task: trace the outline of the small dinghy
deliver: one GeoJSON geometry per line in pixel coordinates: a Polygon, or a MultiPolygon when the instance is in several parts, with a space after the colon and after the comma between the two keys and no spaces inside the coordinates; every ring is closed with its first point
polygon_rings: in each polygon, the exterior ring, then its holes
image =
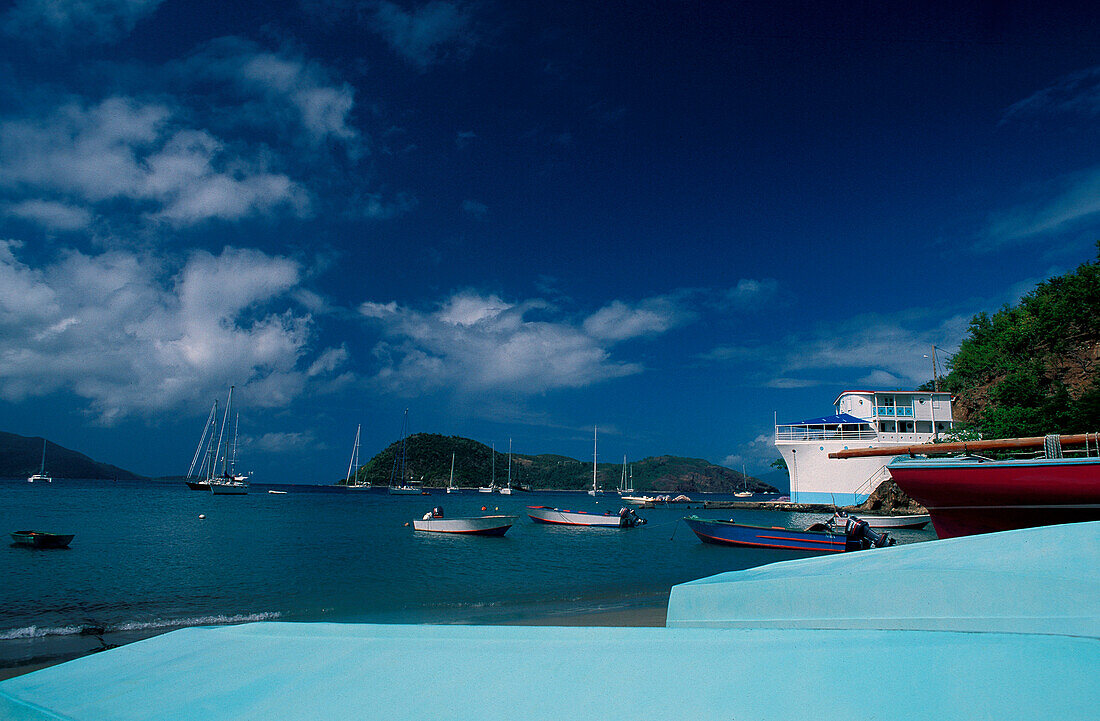
{"type": "Polygon", "coordinates": [[[528,506],[528,516],[537,523],[562,525],[620,528],[630,528],[647,522],[630,508],[622,507],[618,513],[609,512],[601,513],[582,511],[573,511],[544,506],[528,506]]]}
{"type": "Polygon", "coordinates": [[[517,516],[507,515],[494,515],[475,517],[467,517],[445,518],[442,507],[436,507],[421,518],[413,521],[413,526],[416,531],[488,536],[503,536],[517,520],[517,516]]]}
{"type": "Polygon", "coordinates": [[[68,546],[76,535],[74,534],[57,534],[27,530],[11,532],[11,534],[14,544],[39,548],[63,548],[68,546]]]}

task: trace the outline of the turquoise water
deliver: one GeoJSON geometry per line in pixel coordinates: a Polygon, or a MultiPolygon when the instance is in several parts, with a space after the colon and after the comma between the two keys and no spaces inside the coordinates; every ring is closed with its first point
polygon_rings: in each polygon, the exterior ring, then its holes
{"type": "MultiPolygon", "coordinates": [[[[597,500],[582,493],[521,493],[509,497],[472,492],[413,497],[312,486],[279,486],[286,495],[267,494],[268,486],[254,486],[248,496],[219,496],[187,490],[185,484],[56,480],[51,485],[0,480],[0,532],[28,529],[77,534],[70,549],[38,550],[0,544],[0,666],[66,656],[184,626],[263,620],[363,622],[503,623],[604,610],[664,605],[672,585],[721,572],[812,554],[702,545],[679,519],[688,514],[730,519],[732,511],[703,511],[698,504],[639,511],[650,523],[635,529],[589,529],[536,525],[522,513],[526,505],[549,505],[577,510],[618,510],[622,503],[612,495],[597,500]],[[503,539],[416,533],[406,523],[441,504],[448,516],[478,515],[482,508],[521,516],[503,539]]],[[[739,522],[801,527],[821,517],[768,511],[738,511],[739,522]]],[[[894,533],[902,543],[932,539],[932,531],[894,533]]],[[[701,495],[697,499],[732,499],[725,496],[701,495]]]]}

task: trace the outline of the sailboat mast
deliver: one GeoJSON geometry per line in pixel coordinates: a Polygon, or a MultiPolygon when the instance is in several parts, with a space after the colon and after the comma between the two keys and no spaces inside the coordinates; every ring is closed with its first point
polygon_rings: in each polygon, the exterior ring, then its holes
{"type": "Polygon", "coordinates": [[[508,469],[508,475],[507,482],[509,489],[511,484],[511,471],[512,449],[512,440],[510,437],[509,442],[508,469]]]}
{"type": "Polygon", "coordinates": [[[597,427],[594,425],[594,435],[593,458],[593,484],[592,489],[595,493],[597,489],[597,470],[596,466],[597,462],[597,450],[596,452],[597,444],[597,427]]]}
{"type": "Polygon", "coordinates": [[[346,485],[352,485],[353,471],[357,482],[358,459],[361,424],[358,424],[351,458],[349,464],[349,468],[347,476],[346,485]]]}
{"type": "Polygon", "coordinates": [[[490,488],[495,488],[495,440],[492,444],[491,475],[491,479],[490,488]]]}
{"type": "Polygon", "coordinates": [[[239,433],[239,411],[235,414],[234,437],[232,448],[232,455],[230,465],[230,472],[235,475],[236,471],[236,467],[239,433]]]}
{"type": "Polygon", "coordinates": [[[44,438],[43,443],[42,460],[41,465],[40,474],[44,475],[44,466],[46,451],[46,444],[47,442],[44,438]]]}
{"type": "Polygon", "coordinates": [[[454,468],[455,460],[455,455],[456,454],[452,453],[452,460],[450,472],[450,477],[448,485],[448,489],[453,489],[454,468]]]}
{"type": "Polygon", "coordinates": [[[218,442],[215,457],[215,464],[219,458],[223,461],[223,475],[227,475],[228,467],[228,439],[226,436],[227,454],[223,457],[221,454],[222,440],[226,433],[227,422],[231,407],[234,386],[231,386],[221,428],[218,435],[218,442]]]}
{"type": "Polygon", "coordinates": [[[210,435],[207,447],[206,459],[204,464],[206,467],[206,479],[208,480],[212,478],[214,474],[214,468],[216,461],[216,457],[214,456],[215,444],[214,437],[217,432],[217,418],[218,400],[215,398],[210,420],[210,435]]]}

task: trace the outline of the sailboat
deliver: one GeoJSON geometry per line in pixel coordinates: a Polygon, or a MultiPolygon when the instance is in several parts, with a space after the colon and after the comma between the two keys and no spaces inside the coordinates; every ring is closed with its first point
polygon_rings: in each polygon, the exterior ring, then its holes
{"type": "Polygon", "coordinates": [[[456,454],[452,453],[452,460],[449,479],[446,491],[447,494],[453,493],[458,489],[455,489],[453,485],[454,479],[454,475],[455,455],[456,454]]]}
{"type": "Polygon", "coordinates": [[[509,439],[508,469],[507,485],[499,489],[499,493],[503,495],[511,495],[512,493],[511,481],[512,451],[511,447],[512,443],[511,439],[509,439]]]}
{"type": "Polygon", "coordinates": [[[627,461],[625,453],[624,456],[622,476],[617,491],[620,496],[634,493],[632,474],[632,465],[630,469],[629,483],[628,485],[627,472],[627,461]]]}
{"type": "Polygon", "coordinates": [[[39,473],[34,474],[28,477],[28,482],[32,483],[36,482],[52,482],[52,478],[45,472],[45,468],[46,440],[43,438],[43,446],[41,466],[39,473]]]}
{"type": "Polygon", "coordinates": [[[360,438],[361,424],[358,424],[355,438],[345,486],[346,490],[369,490],[371,486],[370,482],[360,483],[358,479],[360,438]]]}
{"type": "Polygon", "coordinates": [[[747,484],[747,477],[745,473],[745,467],[743,463],[741,485],[741,489],[735,492],[733,496],[740,498],[746,498],[754,496],[753,492],[748,489],[747,484]]]}
{"type": "MultiPolygon", "coordinates": [[[[237,476],[230,472],[230,458],[235,455],[235,447],[231,447],[226,432],[226,428],[232,405],[232,399],[235,387],[231,385],[224,414],[221,428],[218,434],[218,441],[214,456],[215,462],[210,466],[215,467],[219,458],[222,462],[222,471],[220,475],[208,477],[208,481],[211,492],[215,495],[247,495],[249,485],[246,476],[237,476]],[[225,438],[226,444],[225,455],[221,453],[223,436],[225,438]]],[[[235,458],[231,461],[235,467],[235,458]]]]}
{"type": "Polygon", "coordinates": [[[213,403],[198,444],[190,467],[186,477],[188,486],[191,490],[202,491],[210,491],[210,486],[208,480],[212,472],[213,464],[213,439],[216,434],[216,423],[218,402],[216,398],[213,403]],[[195,473],[197,463],[199,473],[195,473]],[[201,457],[202,463],[198,463],[201,457]]]}
{"type": "Polygon", "coordinates": [[[401,454],[399,460],[395,453],[394,465],[388,490],[391,495],[422,495],[422,489],[409,483],[405,480],[406,472],[406,439],[408,427],[408,409],[405,409],[401,439],[401,454]]]}
{"type": "Polygon", "coordinates": [[[491,457],[492,455],[491,464],[491,481],[489,487],[479,487],[478,491],[482,493],[493,493],[497,491],[497,487],[495,483],[495,441],[492,445],[491,457]]]}
{"type": "Polygon", "coordinates": [[[604,491],[597,486],[597,471],[596,464],[597,458],[596,447],[597,429],[594,425],[594,440],[593,463],[593,472],[592,489],[587,491],[588,495],[595,496],[604,494],[604,491]]]}

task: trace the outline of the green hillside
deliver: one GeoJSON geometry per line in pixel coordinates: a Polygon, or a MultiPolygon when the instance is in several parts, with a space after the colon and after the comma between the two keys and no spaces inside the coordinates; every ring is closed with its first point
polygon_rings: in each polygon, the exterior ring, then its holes
{"type": "MultiPolygon", "coordinates": [[[[112,465],[98,462],[80,453],[46,441],[46,472],[54,478],[117,479],[134,480],[143,477],[112,465]]],[[[25,478],[39,471],[42,461],[43,439],[39,437],[27,437],[0,431],[0,477],[13,478],[25,478]]]]}
{"type": "MultiPolygon", "coordinates": [[[[449,478],[452,452],[455,457],[455,484],[462,487],[487,486],[492,478],[493,455],[491,447],[467,438],[434,434],[415,434],[406,440],[406,477],[434,487],[446,486],[449,478]]],[[[714,465],[701,459],[660,456],[631,462],[636,491],[689,492],[728,492],[745,488],[760,493],[777,492],[772,486],[727,468],[714,465]]],[[[512,454],[512,482],[537,489],[555,489],[568,490],[588,488],[592,482],[592,463],[557,455],[547,454],[536,455],[512,454]]],[[[389,484],[395,460],[400,454],[401,442],[394,442],[357,470],[358,481],[379,485],[389,484]]],[[[597,467],[597,483],[608,491],[618,486],[622,472],[622,464],[600,463],[597,467]]],[[[497,484],[503,484],[507,477],[508,454],[497,450],[495,458],[497,484]]]]}
{"type": "Polygon", "coordinates": [[[1022,298],[1016,307],[1006,306],[991,316],[981,312],[971,320],[968,336],[951,362],[944,386],[957,395],[956,418],[987,438],[1035,436],[1053,433],[1079,433],[1100,430],[1100,251],[1097,261],[1083,264],[1070,273],[1044,281],[1022,298]]]}

